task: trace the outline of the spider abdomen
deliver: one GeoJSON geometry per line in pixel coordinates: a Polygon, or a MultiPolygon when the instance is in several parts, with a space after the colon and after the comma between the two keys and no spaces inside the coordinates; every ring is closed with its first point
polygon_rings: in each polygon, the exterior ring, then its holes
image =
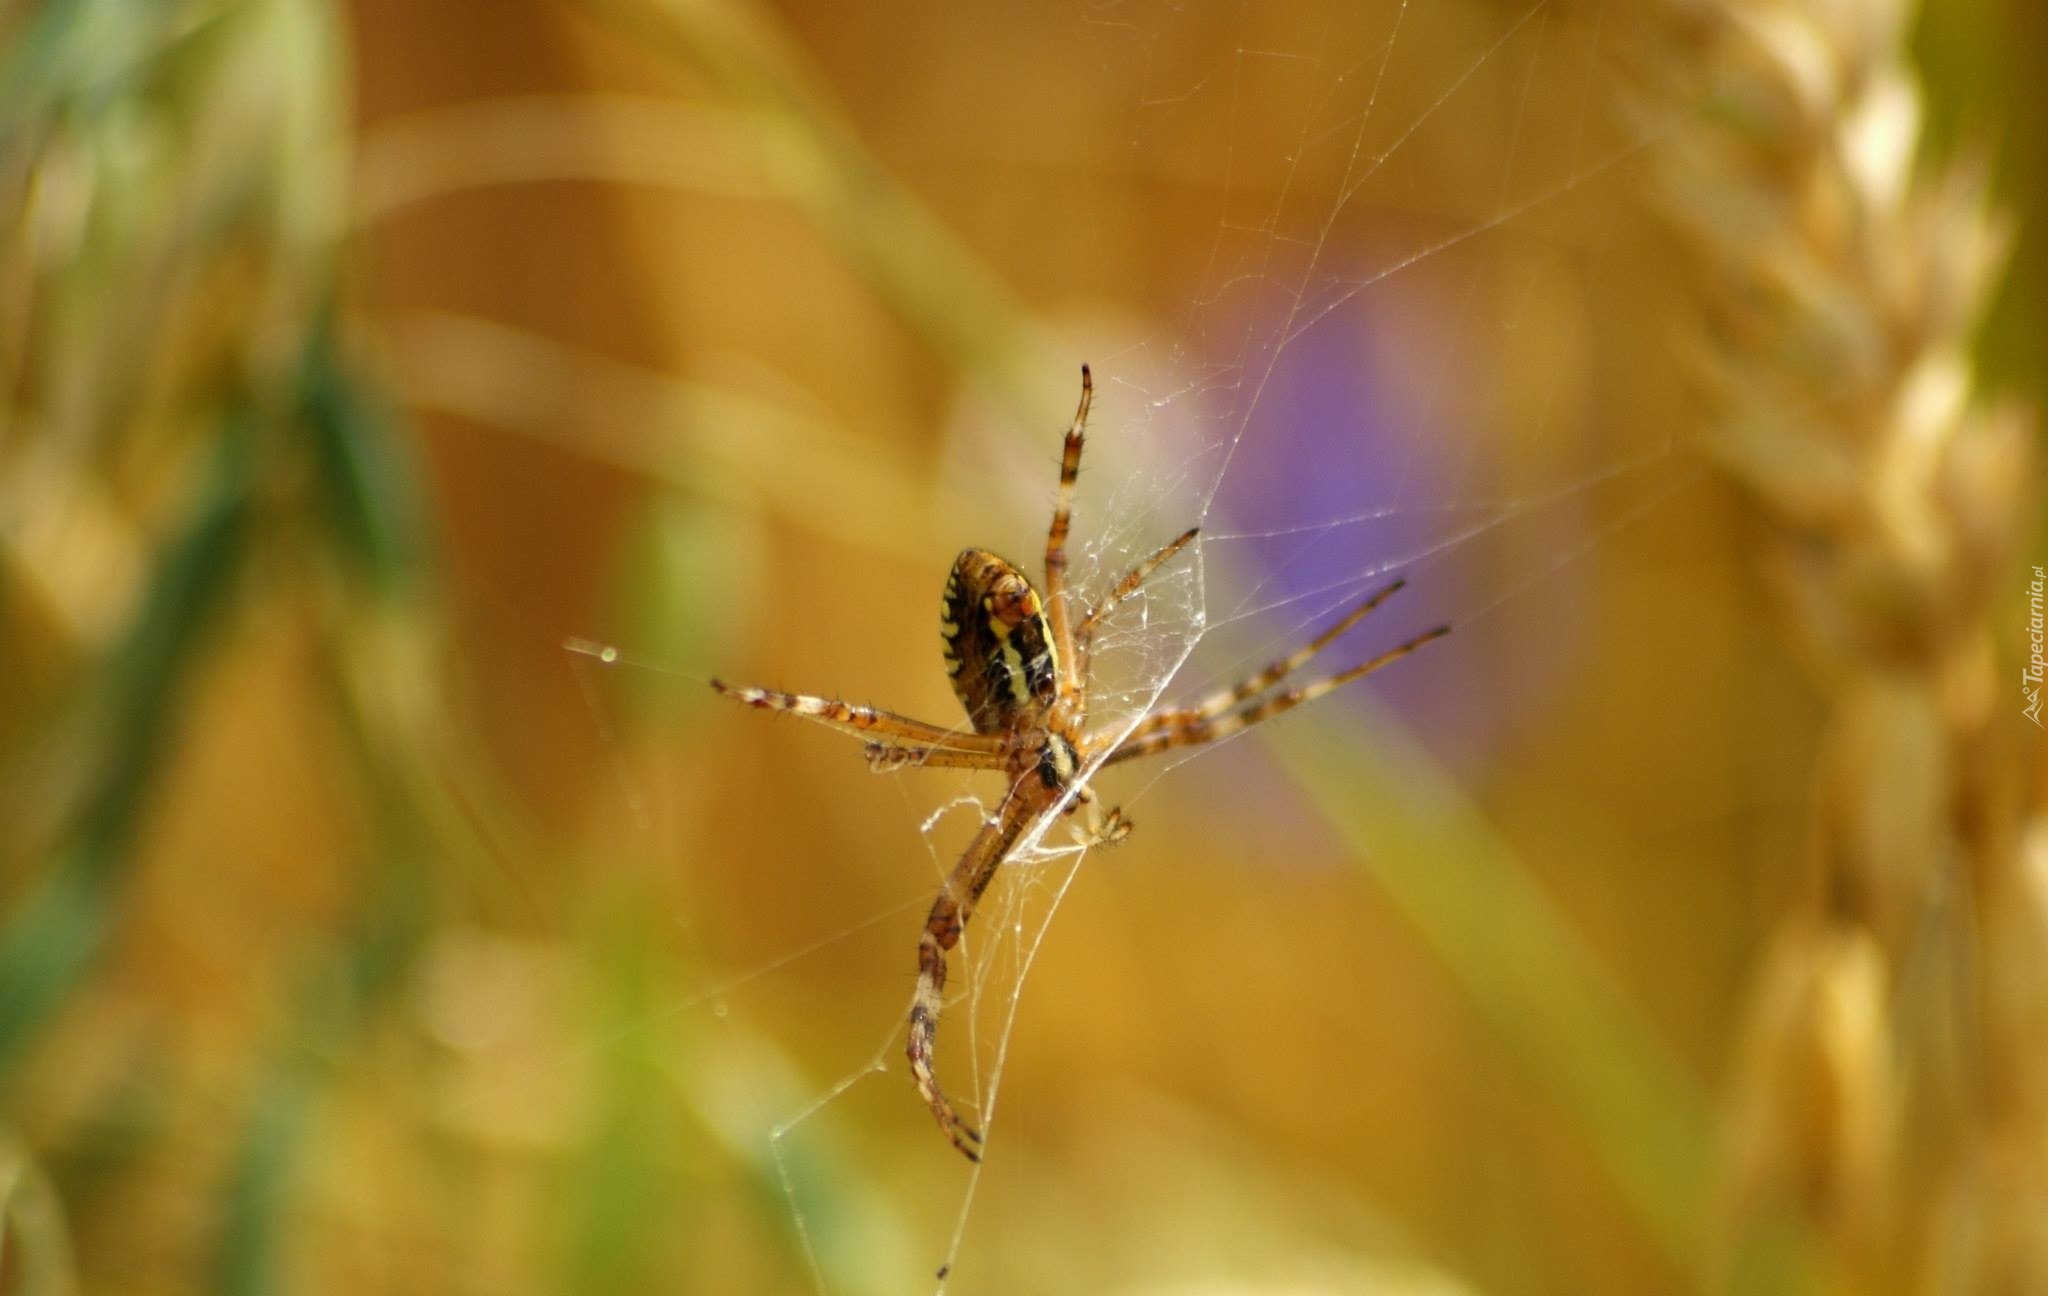
{"type": "Polygon", "coordinates": [[[971,548],[960,553],[949,576],[942,600],[941,628],[947,671],[956,694],[977,733],[998,733],[1041,720],[1057,699],[1059,667],[1057,653],[1040,596],[1026,577],[1012,564],[989,551],[971,548]]]}

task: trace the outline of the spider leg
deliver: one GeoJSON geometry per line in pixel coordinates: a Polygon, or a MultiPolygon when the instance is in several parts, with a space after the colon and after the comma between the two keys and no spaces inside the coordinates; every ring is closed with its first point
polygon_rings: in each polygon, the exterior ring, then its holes
{"type": "Polygon", "coordinates": [[[1069,694],[1078,692],[1082,678],[1075,655],[1066,579],[1068,563],[1067,543],[1071,526],[1071,506],[1085,441],[1085,426],[1092,403],[1093,385],[1089,366],[1082,365],[1082,390],[1075,417],[1064,439],[1057,504],[1049,527],[1044,565],[1046,613],[1062,671],[1061,690],[1069,694]]]}
{"type": "Polygon", "coordinates": [[[1076,798],[1076,804],[1085,804],[1087,817],[1085,829],[1075,831],[1076,842],[1084,847],[1107,846],[1119,844],[1128,837],[1134,826],[1119,806],[1113,806],[1105,814],[1100,808],[1091,790],[1083,788],[1076,798]]]}
{"type": "Polygon", "coordinates": [[[933,1049],[947,975],[946,953],[955,947],[981,896],[1036,811],[1014,787],[994,819],[986,821],[949,875],[931,909],[918,947],[919,977],[910,1013],[906,1054],[916,1087],[952,1144],[972,1162],[980,1160],[981,1135],[958,1115],[938,1084],[933,1069],[933,1049]]]}
{"type": "Polygon", "coordinates": [[[985,735],[937,725],[875,708],[853,704],[838,699],[796,694],[755,687],[731,685],[715,679],[710,684],[718,693],[753,708],[794,714],[842,732],[869,737],[880,735],[914,744],[960,752],[993,753],[1001,750],[1003,740],[999,736],[985,735]]]}
{"type": "Polygon", "coordinates": [[[1199,535],[1200,527],[1189,529],[1166,544],[1128,572],[1104,598],[1090,609],[1076,630],[1077,635],[1084,637],[1091,633],[1096,624],[1125,599],[1138,590],[1154,571],[1179,553],[1199,535]]]}
{"type": "Polygon", "coordinates": [[[1345,684],[1377,670],[1450,632],[1448,625],[1434,628],[1361,664],[1304,686],[1268,696],[1233,712],[1226,707],[1221,714],[1202,711],[1200,707],[1156,717],[1168,722],[1127,740],[1107,757],[1103,764],[1112,764],[1175,748],[1210,742],[1227,737],[1335,690],[1345,684]]]}
{"type": "Polygon", "coordinates": [[[1169,709],[1155,713],[1139,723],[1126,740],[1125,747],[1154,733],[1187,726],[1208,718],[1219,716],[1277,684],[1312,659],[1324,648],[1403,588],[1407,582],[1403,577],[1375,592],[1341,619],[1289,656],[1275,660],[1263,669],[1232,687],[1218,692],[1189,707],[1169,709]]]}
{"type": "Polygon", "coordinates": [[[908,746],[885,742],[870,742],[864,750],[872,772],[884,773],[910,767],[994,770],[1006,768],[1006,757],[999,751],[965,751],[923,746],[908,746]]]}
{"type": "Polygon", "coordinates": [[[1092,787],[1084,783],[1075,785],[1063,811],[1067,816],[1084,815],[1084,824],[1071,830],[1072,840],[1081,848],[1114,845],[1126,839],[1134,826],[1119,806],[1113,806],[1105,813],[1092,787]]]}
{"type": "Polygon", "coordinates": [[[1106,596],[1090,608],[1074,631],[1077,653],[1077,675],[1081,680],[1086,678],[1088,656],[1094,631],[1098,623],[1123,601],[1135,593],[1156,570],[1192,543],[1199,533],[1199,527],[1191,528],[1163,546],[1124,575],[1106,596]]]}

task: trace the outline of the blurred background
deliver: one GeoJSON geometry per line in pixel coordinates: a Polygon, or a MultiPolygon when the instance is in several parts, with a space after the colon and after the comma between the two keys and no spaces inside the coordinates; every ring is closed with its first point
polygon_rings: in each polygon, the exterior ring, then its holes
{"type": "Polygon", "coordinates": [[[1750,5],[1730,47],[1707,6],[1622,14],[1596,3],[830,5],[717,1],[49,0],[2,9],[0,274],[0,808],[0,1288],[8,1291],[1559,1292],[2048,1290],[2048,1135],[2035,1052],[1975,1021],[2040,1022],[2033,980],[1996,983],[1998,939],[2034,950],[2048,868],[2024,869],[2039,755],[2021,713],[2035,479],[2021,406],[2039,377],[2048,142],[2028,80],[2048,27],[2018,0],[1935,7],[1750,5]],[[932,1128],[899,1059],[921,918],[992,787],[968,775],[868,772],[852,739],[722,703],[710,678],[832,694],[952,723],[932,604],[959,548],[994,547],[1035,573],[1081,361],[1100,385],[1075,529],[1083,590],[1198,522],[1201,551],[1111,628],[1102,717],[1224,684],[1296,644],[1397,572],[1412,586],[1330,652],[1334,668],[1449,620],[1450,640],[1239,741],[1100,777],[1138,825],[1127,845],[1012,864],[971,932],[939,1043],[940,1073],[990,1132],[976,1172],[932,1128]],[[1951,472],[1934,431],[1868,474],[1854,454],[1786,448],[1896,369],[1921,430],[1985,397],[2006,437],[1951,472]],[[1919,585],[1828,558],[1892,517],[1848,504],[1867,483],[1881,500],[1938,497],[1919,585]],[[1759,299],[1824,320],[1770,353],[1808,382],[1741,381],[1759,299]],[[1870,859],[1954,879],[1893,910],[1846,883],[1870,859]],[[1767,255],[1788,227],[1866,270],[1827,283],[1767,255]],[[1716,264],[1753,253],[1764,293],[1716,264]]]}

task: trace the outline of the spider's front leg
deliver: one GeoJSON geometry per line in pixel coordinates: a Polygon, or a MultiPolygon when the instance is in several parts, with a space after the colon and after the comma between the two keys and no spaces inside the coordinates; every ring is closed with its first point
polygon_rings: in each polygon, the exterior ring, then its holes
{"type": "Polygon", "coordinates": [[[1078,690],[1082,679],[1076,654],[1066,578],[1068,565],[1067,544],[1071,526],[1072,504],[1084,447],[1086,426],[1093,397],[1093,382],[1089,366],[1082,365],[1082,390],[1078,408],[1064,440],[1057,503],[1049,528],[1044,563],[1046,613],[1049,619],[1049,630],[1061,669],[1061,688],[1070,691],[1078,690]]]}

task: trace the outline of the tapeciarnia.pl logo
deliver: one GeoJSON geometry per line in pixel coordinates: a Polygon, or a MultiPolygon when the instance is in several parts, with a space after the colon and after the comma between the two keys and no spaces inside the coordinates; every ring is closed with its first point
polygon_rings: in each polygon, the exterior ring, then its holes
{"type": "Polygon", "coordinates": [[[2048,588],[2048,579],[2042,566],[2032,566],[2033,578],[2030,584],[2029,615],[2030,661],[2023,671],[2023,691],[2026,701],[2023,713],[2039,727],[2044,727],[2041,716],[2043,675],[2048,673],[2048,662],[2044,662],[2044,588],[2048,588]]]}

